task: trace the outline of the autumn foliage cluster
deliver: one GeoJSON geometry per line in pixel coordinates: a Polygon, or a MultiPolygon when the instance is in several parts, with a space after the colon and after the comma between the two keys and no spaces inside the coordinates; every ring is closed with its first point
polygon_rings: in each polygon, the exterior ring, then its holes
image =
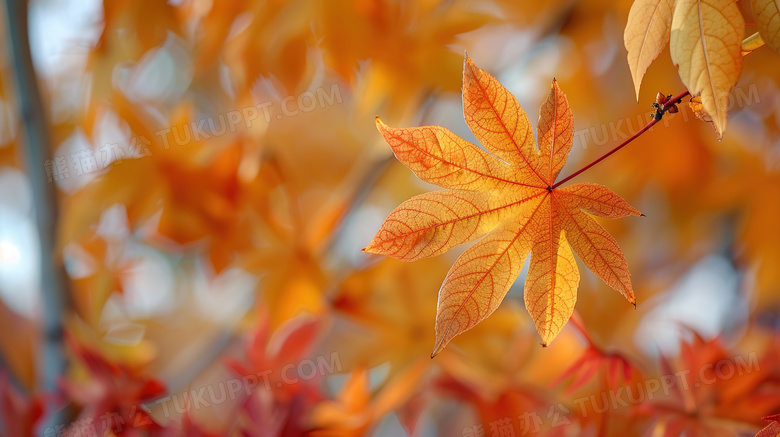
{"type": "MultiPolygon", "coordinates": [[[[30,1],[31,47],[50,140],[48,160],[25,161],[27,117],[15,109],[24,91],[15,88],[12,46],[0,49],[0,436],[461,436],[780,436],[780,14],[777,1],[683,0],[506,1],[502,0],[302,0],[37,2],[30,1]],[[34,207],[36,174],[47,181],[60,205],[54,253],[36,253],[34,207]],[[49,256],[65,269],[63,302],[48,301],[36,269],[24,266],[49,256]],[[41,351],[54,343],[66,365],[51,388],[42,383],[51,369],[41,351]],[[46,335],[50,314],[61,315],[62,337],[46,335]]],[[[2,17],[3,33],[15,24],[2,17]]]]}

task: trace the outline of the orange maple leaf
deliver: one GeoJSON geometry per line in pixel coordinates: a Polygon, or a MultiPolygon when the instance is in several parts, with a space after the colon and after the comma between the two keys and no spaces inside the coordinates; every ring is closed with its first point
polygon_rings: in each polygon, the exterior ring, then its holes
{"type": "Polygon", "coordinates": [[[573,119],[566,97],[553,79],[550,95],[541,107],[538,126],[539,146],[537,151],[530,122],[515,98],[494,77],[477,67],[466,57],[464,67],[463,104],[466,123],[487,151],[464,140],[443,127],[390,128],[377,118],[377,126],[397,157],[421,179],[448,189],[419,195],[403,203],[390,214],[365,251],[389,256],[406,262],[442,254],[454,246],[486,236],[460,256],[449,272],[439,292],[434,357],[457,335],[473,327],[496,309],[520,272],[530,251],[531,259],[524,290],[526,308],[532,316],[545,346],[553,340],[571,316],[575,305],[579,274],[572,252],[572,247],[590,269],[635,305],[635,299],[625,258],[616,242],[589,214],[616,218],[642,214],[609,189],[596,184],[582,183],[560,188],[555,181],[566,160],[573,142],[573,119]]]}

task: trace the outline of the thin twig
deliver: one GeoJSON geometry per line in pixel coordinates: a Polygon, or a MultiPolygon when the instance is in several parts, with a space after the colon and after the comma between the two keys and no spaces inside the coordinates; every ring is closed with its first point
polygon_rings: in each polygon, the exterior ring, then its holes
{"type": "Polygon", "coordinates": [[[597,159],[562,180],[555,183],[551,188],[554,189],[577,176],[605,159],[630,143],[659,122],[668,109],[676,104],[681,102],[683,98],[689,95],[689,91],[686,91],[670,99],[661,106],[651,121],[640,130],[622,143],[597,159]]]}
{"type": "MultiPolygon", "coordinates": [[[[670,107],[681,102],[682,99],[690,94],[688,90],[670,99],[663,104],[657,111],[653,119],[646,126],[622,143],[604,155],[567,177],[551,186],[550,189],[556,188],[580,174],[613,154],[628,144],[658,123],[670,107]]],[[[744,39],[741,46],[743,57],[766,44],[758,33],[754,34],[744,39]]]]}
{"type": "Polygon", "coordinates": [[[45,393],[46,411],[49,415],[38,432],[42,435],[49,426],[64,424],[67,418],[64,410],[57,412],[55,393],[59,391],[57,379],[63,374],[66,367],[63,337],[63,322],[65,311],[69,304],[68,281],[60,255],[56,250],[56,230],[58,211],[55,184],[48,181],[45,164],[52,162],[48,126],[31,56],[28,34],[28,2],[23,0],[6,0],[5,5],[15,85],[24,141],[23,154],[32,193],[40,253],[40,281],[42,316],[42,345],[38,359],[38,374],[39,388],[45,393]]]}

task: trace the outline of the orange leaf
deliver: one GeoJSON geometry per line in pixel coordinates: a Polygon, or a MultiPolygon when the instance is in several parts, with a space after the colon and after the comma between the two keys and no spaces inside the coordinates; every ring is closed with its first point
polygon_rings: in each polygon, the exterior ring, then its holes
{"type": "Polygon", "coordinates": [[[531,125],[516,99],[494,77],[475,66],[467,56],[464,65],[464,114],[466,122],[488,152],[439,127],[391,128],[377,119],[378,128],[392,148],[397,158],[424,180],[449,189],[421,195],[403,203],[390,214],[365,251],[389,256],[404,261],[412,261],[441,254],[457,245],[485,236],[460,256],[446,277],[439,293],[436,323],[436,338],[433,355],[439,354],[454,337],[478,324],[496,309],[519,274],[529,253],[531,260],[525,287],[525,303],[545,344],[551,343],[573,313],[580,275],[572,252],[572,248],[595,273],[634,304],[635,300],[625,259],[615,241],[589,214],[612,218],[642,214],[607,188],[593,184],[578,184],[558,189],[553,186],[572,146],[573,120],[567,99],[554,80],[550,94],[540,111],[538,152],[534,145],[531,125]]]}

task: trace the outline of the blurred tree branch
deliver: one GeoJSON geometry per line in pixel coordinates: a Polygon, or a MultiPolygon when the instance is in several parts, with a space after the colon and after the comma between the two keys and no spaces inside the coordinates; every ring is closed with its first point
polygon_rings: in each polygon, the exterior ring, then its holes
{"type": "MultiPolygon", "coordinates": [[[[37,82],[29,45],[28,24],[28,2],[24,0],[6,0],[5,5],[9,36],[10,52],[23,138],[23,159],[31,189],[40,249],[40,277],[42,316],[42,347],[40,351],[38,375],[39,388],[50,395],[59,391],[57,381],[66,368],[63,337],[63,320],[69,300],[68,283],[61,255],[57,253],[55,247],[58,212],[56,185],[48,180],[44,165],[52,158],[47,119],[37,82]]],[[[47,426],[64,423],[67,419],[62,411],[56,414],[49,414],[48,419],[40,429],[41,434],[47,426]]],[[[56,407],[53,403],[55,396],[46,396],[46,411],[52,413],[56,407]]]]}

